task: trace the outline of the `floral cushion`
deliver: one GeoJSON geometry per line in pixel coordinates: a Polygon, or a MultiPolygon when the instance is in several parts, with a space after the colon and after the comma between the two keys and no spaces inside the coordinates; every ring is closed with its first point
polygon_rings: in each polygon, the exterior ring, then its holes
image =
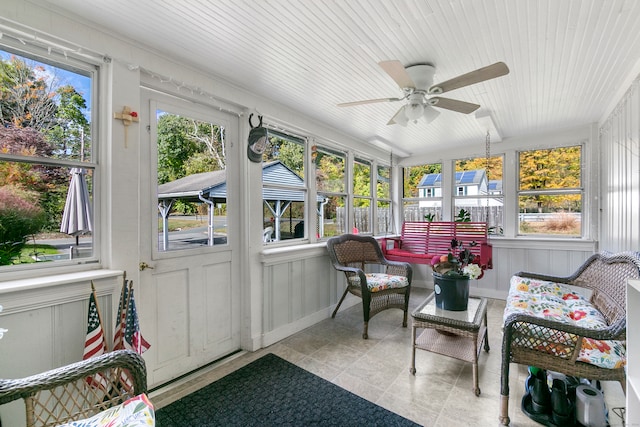
{"type": "MultiPolygon", "coordinates": [[[[387,274],[383,273],[366,273],[367,285],[370,292],[376,292],[393,288],[403,288],[408,286],[409,284],[407,277],[387,274]]],[[[360,286],[360,277],[356,275],[349,278],[350,285],[360,286]]]]}
{"type": "MultiPolygon", "coordinates": [[[[519,313],[547,319],[590,329],[600,329],[608,326],[604,317],[588,300],[565,285],[548,281],[512,276],[510,285],[510,289],[504,314],[504,320],[513,313],[519,313]]],[[[626,354],[624,342],[612,340],[595,340],[587,338],[583,338],[581,349],[577,360],[610,369],[623,367],[626,363],[626,354]]],[[[536,344],[536,348],[553,354],[562,353],[566,355],[571,350],[560,343],[549,343],[543,348],[536,344]]],[[[566,342],[570,341],[571,337],[567,333],[566,342]]],[[[531,342],[539,342],[538,339],[531,342]]]]}
{"type": "Polygon", "coordinates": [[[90,418],[77,421],[71,421],[58,427],[142,427],[155,426],[155,416],[153,406],[144,393],[129,399],[121,404],[101,412],[90,418]]]}

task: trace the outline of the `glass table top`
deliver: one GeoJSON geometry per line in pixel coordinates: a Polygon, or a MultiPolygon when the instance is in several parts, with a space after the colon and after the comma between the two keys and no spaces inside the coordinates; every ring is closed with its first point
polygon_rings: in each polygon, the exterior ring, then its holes
{"type": "Polygon", "coordinates": [[[433,292],[421,305],[413,311],[412,316],[419,320],[435,320],[440,322],[463,323],[475,324],[480,322],[483,313],[486,309],[486,299],[483,298],[469,297],[468,306],[467,311],[451,311],[438,308],[435,303],[435,295],[433,292]]]}

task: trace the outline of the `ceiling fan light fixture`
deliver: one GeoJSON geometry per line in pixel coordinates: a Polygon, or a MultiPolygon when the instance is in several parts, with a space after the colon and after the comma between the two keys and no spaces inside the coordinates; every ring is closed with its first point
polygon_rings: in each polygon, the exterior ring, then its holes
{"type": "Polygon", "coordinates": [[[433,121],[440,115],[440,111],[436,110],[436,109],[429,105],[427,105],[424,109],[424,111],[423,116],[427,123],[431,123],[433,121]]]}
{"type": "Polygon", "coordinates": [[[406,127],[409,121],[407,117],[406,112],[408,106],[406,105],[404,106],[403,106],[400,112],[396,114],[396,115],[392,120],[397,124],[398,124],[403,127],[406,127]]]}
{"type": "Polygon", "coordinates": [[[412,103],[405,106],[405,115],[408,121],[415,121],[419,119],[423,115],[424,111],[424,106],[420,103],[412,103]]]}

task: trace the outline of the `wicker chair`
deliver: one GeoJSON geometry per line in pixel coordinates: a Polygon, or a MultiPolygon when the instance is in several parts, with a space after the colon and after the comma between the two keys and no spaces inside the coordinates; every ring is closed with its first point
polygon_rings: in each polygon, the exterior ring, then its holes
{"type": "Polygon", "coordinates": [[[557,277],[521,272],[515,275],[522,277],[543,280],[585,288],[592,291],[590,302],[606,319],[608,327],[601,329],[588,329],[533,316],[515,313],[508,316],[505,320],[503,331],[501,384],[501,406],[499,420],[504,425],[508,425],[510,421],[508,414],[509,392],[509,364],[514,363],[535,366],[542,369],[554,371],[581,378],[586,378],[594,380],[619,381],[625,391],[626,376],[624,367],[609,369],[576,360],[580,351],[583,337],[599,340],[626,340],[626,299],[625,292],[627,279],[640,278],[640,254],[628,252],[617,254],[594,254],[570,277],[557,277]],[[531,347],[554,348],[554,352],[542,351],[531,347]]]}
{"type": "Polygon", "coordinates": [[[127,399],[147,392],[145,363],[141,356],[131,350],[119,350],[20,379],[0,379],[0,405],[19,399],[24,399],[26,410],[26,427],[54,426],[71,421],[88,418],[111,407],[118,405],[127,399]],[[91,381],[100,382],[102,385],[88,385],[91,381]]]}
{"type": "Polygon", "coordinates": [[[373,237],[347,234],[328,239],[327,248],[335,270],[344,272],[347,280],[347,286],[341,298],[332,315],[334,318],[348,292],[362,298],[364,321],[363,338],[368,340],[368,323],[371,317],[384,310],[391,308],[398,308],[404,310],[403,327],[407,327],[408,307],[412,276],[412,267],[408,263],[385,260],[379,244],[373,237]],[[380,275],[371,275],[368,266],[377,266],[376,273],[383,273],[380,275]],[[392,287],[387,287],[390,283],[392,287]]]}

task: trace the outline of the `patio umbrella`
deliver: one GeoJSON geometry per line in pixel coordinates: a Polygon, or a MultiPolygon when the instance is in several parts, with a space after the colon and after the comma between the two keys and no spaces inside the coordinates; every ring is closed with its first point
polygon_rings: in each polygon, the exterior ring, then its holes
{"type": "Polygon", "coordinates": [[[86,181],[85,176],[85,170],[81,168],[71,168],[71,178],[64,209],[60,229],[61,233],[62,232],[76,237],[76,245],[78,245],[78,236],[92,231],[92,208],[86,181]]]}

